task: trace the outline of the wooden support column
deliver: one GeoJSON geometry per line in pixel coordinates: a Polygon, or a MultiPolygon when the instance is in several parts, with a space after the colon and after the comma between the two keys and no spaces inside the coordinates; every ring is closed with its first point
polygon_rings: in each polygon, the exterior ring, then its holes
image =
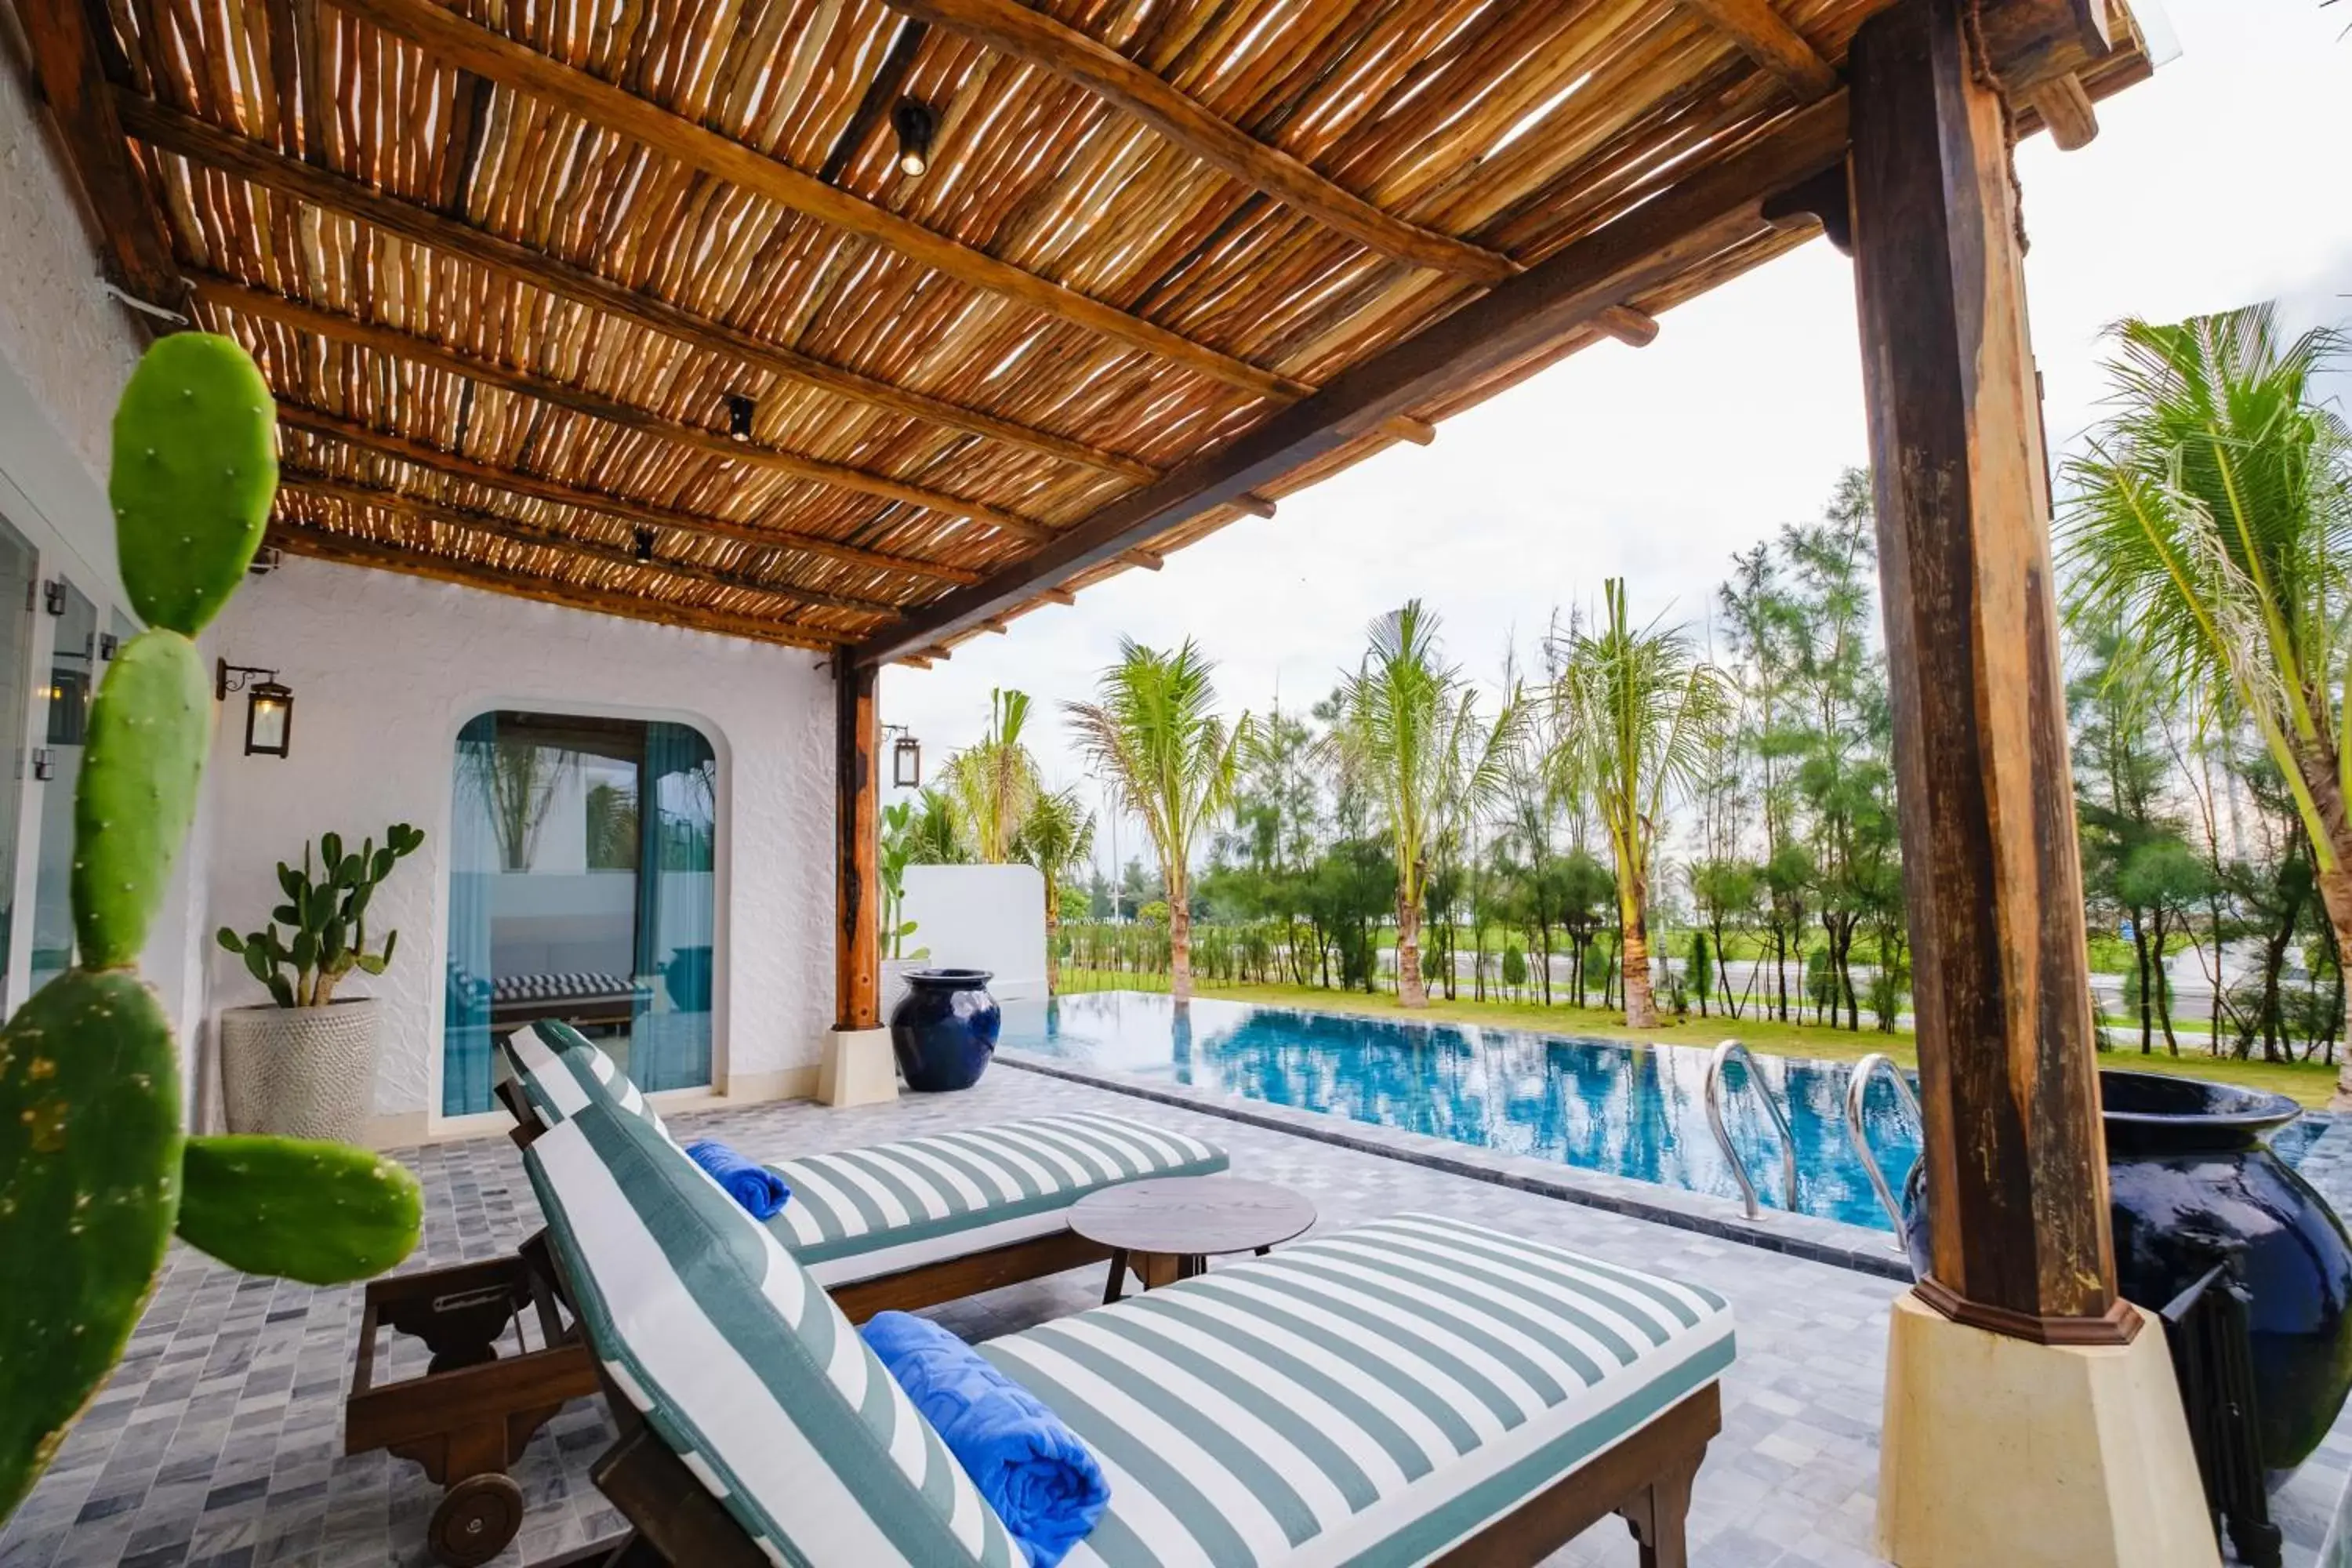
{"type": "Polygon", "coordinates": [[[836,1028],[845,1032],[879,1027],[880,984],[878,843],[878,760],[880,734],[876,697],[877,671],[845,655],[836,658],[836,852],[837,920],[836,1028]]]}
{"type": "Polygon", "coordinates": [[[2116,1297],[2050,541],[2046,467],[2024,300],[2017,210],[2000,100],[1967,24],[1968,0],[1903,0],[1864,24],[1850,50],[1852,213],[1889,664],[1934,1246],[1932,1273],[1917,1294],[1950,1320],[2048,1344],[2120,1344],[2137,1331],[2138,1317],[2116,1297]]]}

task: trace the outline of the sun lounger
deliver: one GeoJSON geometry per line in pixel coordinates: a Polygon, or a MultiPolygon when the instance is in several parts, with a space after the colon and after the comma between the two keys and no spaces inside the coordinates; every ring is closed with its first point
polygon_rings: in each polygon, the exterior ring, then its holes
{"type": "MultiPolygon", "coordinates": [[[[1611,1511],[1633,1526],[1644,1568],[1681,1568],[1690,1483],[1720,1418],[1717,1380],[1734,1353],[1729,1310],[1712,1294],[1454,1220],[1410,1215],[1333,1235],[988,1344],[983,1352],[1079,1431],[1112,1478],[1111,1510],[1069,1560],[1077,1568],[1298,1568],[1335,1563],[1533,1564],[1611,1511]]],[[[592,1473],[634,1531],[625,1542],[565,1560],[694,1566],[788,1562],[812,1568],[1010,1568],[1020,1560],[1002,1524],[806,1268],[644,1122],[600,1105],[546,1132],[525,1153],[563,1292],[577,1312],[622,1436],[592,1473]]]]}
{"type": "MultiPolygon", "coordinates": [[[[1213,1173],[1228,1163],[1214,1145],[1122,1118],[1084,1113],[1031,1119],[795,1159],[776,1166],[794,1195],[770,1225],[777,1240],[801,1256],[854,1321],[887,1309],[914,1310],[1103,1259],[1108,1250],[1069,1233],[1063,1215],[1071,1203],[1105,1185],[1142,1177],[1213,1173]]],[[[567,1400],[596,1392],[595,1368],[555,1300],[541,1240],[537,1237],[509,1258],[393,1276],[367,1287],[358,1358],[345,1411],[345,1452],[386,1448],[419,1463],[448,1490],[428,1527],[436,1556],[457,1566],[488,1560],[520,1528],[521,1493],[503,1472],[567,1400]],[[380,1383],[374,1365],[379,1328],[420,1337],[435,1353],[425,1375],[380,1383]],[[511,1333],[517,1348],[501,1359],[495,1343],[511,1333]],[[523,1323],[536,1327],[538,1343],[524,1342],[523,1323]]],[[[562,1024],[541,1022],[499,1043],[511,1076],[498,1086],[523,1145],[593,1107],[606,1109],[645,1125],[667,1146],[668,1129],[635,1083],[603,1052],[562,1024]]]]}

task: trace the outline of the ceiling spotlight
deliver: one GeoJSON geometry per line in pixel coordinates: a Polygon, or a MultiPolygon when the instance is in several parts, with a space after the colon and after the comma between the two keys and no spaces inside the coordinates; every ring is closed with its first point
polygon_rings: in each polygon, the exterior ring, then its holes
{"type": "Polygon", "coordinates": [[[639,528],[635,531],[634,544],[635,559],[642,563],[653,562],[656,541],[655,531],[649,528],[639,528]]]}
{"type": "Polygon", "coordinates": [[[919,177],[928,171],[935,126],[933,112],[926,103],[913,98],[901,98],[892,110],[891,119],[898,139],[898,167],[908,177],[919,177]]]}
{"type": "Polygon", "coordinates": [[[748,442],[751,439],[755,404],[751,396],[740,394],[729,394],[726,400],[729,416],[729,437],[736,442],[748,442]]]}

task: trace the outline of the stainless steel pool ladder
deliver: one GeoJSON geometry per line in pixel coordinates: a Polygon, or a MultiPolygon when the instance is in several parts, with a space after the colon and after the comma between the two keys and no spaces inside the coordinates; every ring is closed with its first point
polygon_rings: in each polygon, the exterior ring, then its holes
{"type": "Polygon", "coordinates": [[[1922,1120],[1919,1101],[1901,1068],[1887,1055],[1873,1052],[1859,1059],[1849,1077],[1845,1099],[1845,1116],[1848,1138],[1895,1231],[1895,1248],[1899,1252],[1908,1252],[1908,1233],[1906,1216],[1868,1141],[1865,1127],[1865,1101],[1870,1079],[1883,1070],[1895,1088],[1898,1099],[1908,1110],[1915,1124],[1922,1120]]]}
{"type": "Polygon", "coordinates": [[[1798,1174],[1793,1133],[1786,1113],[1744,1044],[1735,1039],[1723,1041],[1713,1053],[1705,1080],[1704,1094],[1706,1110],[1714,1135],[1741,1191],[1746,1216],[1752,1221],[1762,1219],[1765,1213],[1744,1161],[1730,1138],[1724,1117],[1722,1103],[1724,1068],[1735,1055],[1748,1064],[1748,1080],[1767,1109],[1780,1139],[1785,1208],[1794,1213],[1798,1203],[1798,1174]]]}

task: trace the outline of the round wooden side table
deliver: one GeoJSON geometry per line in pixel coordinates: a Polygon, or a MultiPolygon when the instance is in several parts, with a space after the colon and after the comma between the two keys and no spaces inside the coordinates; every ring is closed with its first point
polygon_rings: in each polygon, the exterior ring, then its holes
{"type": "Polygon", "coordinates": [[[1070,1207],[1067,1223],[1073,1233],[1112,1249],[1104,1304],[1118,1301],[1130,1267],[1146,1289],[1204,1273],[1208,1257],[1247,1251],[1261,1255],[1307,1230],[1318,1218],[1314,1206],[1299,1193],[1270,1184],[1216,1175],[1150,1179],[1122,1184],[1091,1194],[1070,1207]]]}

